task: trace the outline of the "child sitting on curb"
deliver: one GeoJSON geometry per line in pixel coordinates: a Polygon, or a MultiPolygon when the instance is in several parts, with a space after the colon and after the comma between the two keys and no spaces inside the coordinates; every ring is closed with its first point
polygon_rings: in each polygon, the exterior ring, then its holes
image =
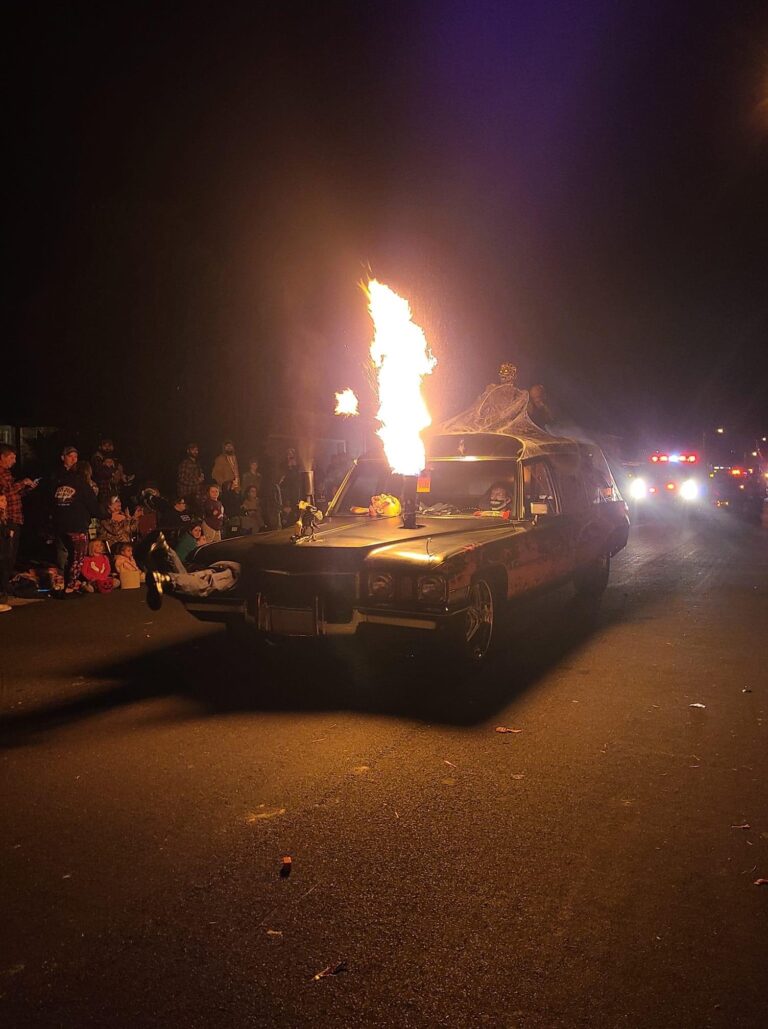
{"type": "Polygon", "coordinates": [[[119,579],[113,576],[109,560],[106,554],[105,542],[97,539],[90,542],[88,549],[88,556],[84,559],[81,573],[84,581],[84,589],[88,592],[108,593],[119,583],[119,579]]]}
{"type": "Polygon", "coordinates": [[[180,536],[174,548],[180,559],[184,564],[192,552],[198,547],[203,545],[206,541],[203,532],[201,522],[195,522],[185,531],[180,536]]]}
{"type": "Polygon", "coordinates": [[[122,542],[115,545],[113,552],[115,569],[122,589],[136,589],[144,582],[145,575],[140,570],[133,555],[133,547],[131,543],[122,542]]]}

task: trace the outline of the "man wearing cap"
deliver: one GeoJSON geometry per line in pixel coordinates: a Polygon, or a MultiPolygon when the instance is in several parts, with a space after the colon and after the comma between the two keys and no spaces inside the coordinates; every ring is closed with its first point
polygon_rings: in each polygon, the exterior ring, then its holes
{"type": "Polygon", "coordinates": [[[71,594],[79,590],[80,572],[87,552],[89,524],[92,518],[102,519],[105,515],[94,496],[93,491],[86,481],[75,469],[78,459],[78,450],[72,446],[66,446],[62,453],[62,469],[53,480],[53,526],[58,539],[66,553],[65,577],[66,581],[65,593],[71,594]]]}
{"type": "Polygon", "coordinates": [[[229,440],[224,440],[222,452],[216,457],[212,472],[212,479],[219,485],[221,492],[221,498],[227,515],[233,514],[239,506],[240,480],[238,462],[233,442],[229,440]]]}
{"type": "Polygon", "coordinates": [[[24,517],[21,499],[24,494],[36,487],[37,482],[27,478],[18,481],[14,480],[11,470],[16,463],[17,455],[15,448],[8,444],[0,444],[0,494],[5,495],[5,529],[7,536],[7,560],[11,575],[15,566],[24,517]]]}

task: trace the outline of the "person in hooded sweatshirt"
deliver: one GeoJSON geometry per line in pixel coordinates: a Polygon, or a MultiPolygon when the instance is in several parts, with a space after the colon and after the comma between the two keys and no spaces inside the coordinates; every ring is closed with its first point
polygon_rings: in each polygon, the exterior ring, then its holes
{"type": "Polygon", "coordinates": [[[100,519],[105,517],[93,491],[84,478],[75,469],[78,459],[78,450],[69,445],[62,452],[62,469],[53,480],[53,528],[60,543],[66,552],[65,575],[65,593],[70,595],[80,590],[80,577],[84,558],[87,554],[89,525],[92,518],[100,519]]]}

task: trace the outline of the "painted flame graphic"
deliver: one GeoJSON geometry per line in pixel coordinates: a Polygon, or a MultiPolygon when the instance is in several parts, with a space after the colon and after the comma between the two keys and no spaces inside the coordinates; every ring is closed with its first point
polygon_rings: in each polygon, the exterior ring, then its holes
{"type": "Polygon", "coordinates": [[[387,286],[374,279],[369,281],[366,288],[369,311],[375,328],[370,350],[371,358],[377,373],[379,405],[377,417],[381,424],[377,432],[383,442],[387,459],[395,474],[418,475],[425,465],[425,448],[420,434],[432,421],[421,390],[423,379],[432,372],[437,362],[430,351],[423,330],[413,322],[409,303],[387,286]]]}

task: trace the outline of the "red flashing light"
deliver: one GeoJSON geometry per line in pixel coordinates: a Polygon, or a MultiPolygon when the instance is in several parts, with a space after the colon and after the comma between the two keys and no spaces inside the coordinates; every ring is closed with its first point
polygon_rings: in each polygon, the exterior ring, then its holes
{"type": "Polygon", "coordinates": [[[648,492],[651,494],[655,494],[658,492],[657,487],[653,486],[650,486],[648,492]]]}
{"type": "Polygon", "coordinates": [[[659,454],[659,459],[662,463],[666,463],[669,462],[669,455],[667,454],[661,454],[660,456],[659,454]]]}
{"type": "Polygon", "coordinates": [[[699,457],[695,454],[689,454],[684,456],[684,460],[688,463],[696,463],[699,457]]]}
{"type": "Polygon", "coordinates": [[[659,459],[659,455],[657,454],[652,454],[650,458],[651,462],[656,463],[658,463],[659,459]]]}
{"type": "Polygon", "coordinates": [[[665,489],[669,491],[674,491],[676,488],[676,484],[673,482],[667,482],[665,485],[665,489]]]}
{"type": "Polygon", "coordinates": [[[732,468],[731,471],[731,475],[736,476],[742,476],[744,473],[743,469],[739,468],[732,468]]]}

